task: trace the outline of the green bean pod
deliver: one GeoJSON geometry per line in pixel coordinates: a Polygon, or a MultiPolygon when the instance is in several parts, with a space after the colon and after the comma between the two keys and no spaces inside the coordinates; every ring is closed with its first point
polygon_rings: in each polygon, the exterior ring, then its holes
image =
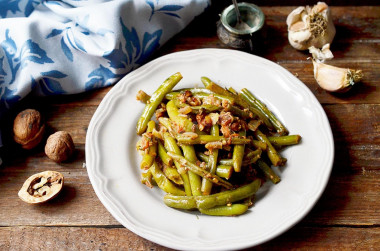
{"type": "MultiPolygon", "coordinates": [[[[243,160],[244,154],[245,145],[234,145],[233,154],[232,158],[233,162],[234,171],[237,172],[241,172],[241,168],[243,160]]],[[[239,136],[244,137],[246,136],[246,134],[245,130],[239,132],[239,136]]]]}
{"type": "Polygon", "coordinates": [[[196,200],[194,196],[174,196],[170,194],[166,194],[164,197],[164,203],[168,206],[174,208],[188,210],[197,209],[197,205],[196,200]]]}
{"type": "Polygon", "coordinates": [[[187,91],[189,91],[193,94],[202,93],[210,94],[214,94],[212,92],[205,88],[183,88],[181,89],[177,89],[176,92],[182,92],[180,93],[187,91]]]}
{"type": "Polygon", "coordinates": [[[165,80],[163,84],[154,92],[149,101],[146,105],[143,112],[138,121],[136,127],[136,131],[138,135],[140,135],[146,131],[147,125],[149,121],[152,117],[154,115],[155,111],[160,103],[161,103],[166,94],[171,91],[176,84],[182,79],[182,75],[179,72],[174,74],[165,80]]]}
{"type": "Polygon", "coordinates": [[[258,99],[248,90],[244,87],[241,91],[242,96],[244,96],[245,100],[248,102],[257,109],[261,111],[268,118],[271,123],[275,128],[280,135],[284,135],[288,134],[288,131],[278,118],[269,110],[265,104],[264,104],[258,99]]]}
{"type": "Polygon", "coordinates": [[[269,128],[273,128],[273,126],[264,114],[259,110],[250,104],[245,98],[240,95],[236,95],[228,90],[215,83],[208,78],[206,77],[202,77],[201,80],[203,84],[204,84],[206,88],[218,94],[226,96],[234,99],[236,104],[244,108],[248,108],[251,112],[259,117],[269,128]]]}
{"type": "Polygon", "coordinates": [[[177,140],[179,144],[185,144],[189,145],[198,144],[205,144],[213,142],[220,142],[224,145],[228,145],[229,143],[234,145],[239,144],[248,144],[252,141],[250,139],[239,137],[232,137],[230,142],[230,139],[223,136],[203,135],[199,135],[195,138],[189,137],[186,135],[177,134],[177,140]]]}
{"type": "Polygon", "coordinates": [[[153,186],[152,174],[149,168],[146,172],[142,172],[141,175],[141,183],[144,184],[149,187],[152,188],[153,186]]]}
{"type": "Polygon", "coordinates": [[[262,150],[259,148],[254,151],[249,151],[251,152],[247,153],[243,160],[242,166],[247,166],[249,165],[257,162],[257,160],[261,158],[261,156],[262,150]]]}
{"type": "Polygon", "coordinates": [[[260,170],[264,173],[265,177],[269,179],[272,183],[276,184],[280,182],[281,180],[279,176],[272,170],[270,166],[266,164],[263,160],[258,160],[256,163],[260,170]]]}
{"type": "Polygon", "coordinates": [[[251,112],[247,110],[243,110],[236,106],[229,104],[227,104],[224,108],[225,111],[230,112],[236,116],[237,116],[243,119],[250,119],[254,117],[254,114],[251,112]]]}
{"type": "Polygon", "coordinates": [[[181,176],[176,168],[169,166],[164,165],[163,168],[163,172],[167,178],[173,182],[178,185],[183,185],[183,181],[181,177],[181,176]]]}
{"type": "Polygon", "coordinates": [[[168,118],[160,117],[158,120],[160,124],[161,125],[165,127],[168,131],[172,137],[176,137],[178,133],[176,132],[178,131],[174,130],[173,126],[170,119],[168,118]]]}
{"type": "Polygon", "coordinates": [[[167,206],[180,209],[207,209],[212,208],[216,206],[221,206],[229,204],[249,197],[253,195],[257,192],[261,185],[261,180],[256,180],[248,184],[235,189],[209,195],[193,196],[177,196],[170,194],[164,195],[164,202],[167,206]]]}
{"type": "Polygon", "coordinates": [[[214,216],[235,216],[243,214],[248,210],[248,206],[243,204],[233,204],[229,206],[217,206],[212,208],[206,209],[201,209],[200,207],[199,211],[203,214],[214,216]]]}
{"type": "Polygon", "coordinates": [[[249,98],[247,98],[244,94],[240,92],[238,96],[241,101],[242,104],[244,104],[243,108],[244,107],[248,107],[250,111],[258,117],[263,123],[264,124],[271,130],[275,129],[273,125],[265,114],[259,109],[254,106],[255,105],[251,103],[249,98]]]}
{"type": "Polygon", "coordinates": [[[273,136],[267,137],[271,144],[278,147],[284,146],[295,145],[299,143],[301,139],[301,136],[299,135],[287,135],[285,136],[273,136]]]}
{"type": "Polygon", "coordinates": [[[151,165],[152,165],[154,160],[156,156],[157,148],[157,144],[153,144],[153,145],[149,147],[148,153],[145,153],[142,158],[142,160],[140,164],[140,168],[144,170],[149,169],[151,165]]]}
{"type": "Polygon", "coordinates": [[[215,184],[222,186],[228,189],[232,189],[232,184],[224,180],[218,176],[207,171],[200,167],[195,164],[192,163],[188,160],[182,156],[174,153],[175,152],[168,152],[168,155],[171,157],[176,161],[177,161],[187,169],[195,173],[200,176],[205,178],[209,180],[215,184]]]}
{"type": "MultiPolygon", "coordinates": [[[[169,116],[170,119],[175,123],[183,127],[185,131],[190,132],[194,129],[194,125],[189,119],[185,117],[179,116],[179,112],[173,100],[172,100],[167,103],[167,112],[169,116]]],[[[191,170],[187,172],[189,173],[188,174],[191,190],[193,195],[200,195],[201,193],[201,178],[196,174],[194,174],[191,170]]],[[[197,159],[194,148],[194,147],[189,145],[187,146],[182,146],[183,154],[184,155],[186,159],[193,163],[196,163],[197,159]]]]}
{"type": "MultiPolygon", "coordinates": [[[[203,92],[193,93],[193,96],[200,99],[203,99],[211,95],[212,95],[216,98],[222,101],[224,100],[231,104],[233,104],[235,103],[235,99],[232,97],[230,97],[218,94],[218,93],[211,92],[210,90],[207,90],[207,92],[203,92]]],[[[181,94],[180,92],[171,92],[166,95],[165,98],[169,100],[173,100],[177,98],[177,96],[181,94]]]]}
{"type": "Polygon", "coordinates": [[[226,96],[229,97],[234,98],[233,93],[217,84],[210,80],[209,78],[205,77],[201,77],[201,80],[205,87],[209,90],[220,95],[226,96]]]}
{"type": "Polygon", "coordinates": [[[181,127],[186,131],[191,132],[193,128],[193,123],[186,117],[179,116],[179,114],[178,109],[173,100],[172,100],[168,102],[166,106],[167,112],[170,118],[173,122],[177,124],[181,127]]]}
{"type": "Polygon", "coordinates": [[[164,191],[170,194],[176,195],[180,195],[184,196],[186,193],[182,190],[176,187],[164,174],[158,166],[156,162],[154,162],[150,168],[149,170],[150,170],[152,174],[154,179],[159,187],[164,191]]]}
{"type": "Polygon", "coordinates": [[[259,140],[252,140],[251,143],[252,146],[256,148],[260,148],[262,151],[266,151],[267,149],[267,145],[266,143],[259,140]]]}
{"type": "MultiPolygon", "coordinates": [[[[157,143],[153,141],[151,142],[153,143],[148,149],[148,153],[146,153],[144,152],[140,166],[141,169],[145,170],[149,169],[153,162],[157,154],[157,143]]],[[[147,127],[147,132],[152,132],[155,127],[155,122],[151,120],[151,121],[148,122],[147,127]]]]}
{"type": "Polygon", "coordinates": [[[201,161],[208,163],[209,159],[209,156],[201,152],[199,152],[198,151],[197,156],[201,161]]]}
{"type": "MultiPolygon", "coordinates": [[[[188,174],[190,183],[191,190],[193,195],[201,195],[201,177],[192,171],[188,170],[188,174]]],[[[189,161],[194,164],[197,162],[197,158],[195,152],[194,147],[189,145],[182,145],[181,148],[182,148],[184,157],[189,161]]]]}
{"type": "Polygon", "coordinates": [[[220,165],[226,165],[233,166],[233,159],[220,159],[219,162],[220,165]]]}
{"type": "Polygon", "coordinates": [[[168,166],[172,166],[173,162],[172,158],[171,158],[168,156],[165,148],[159,140],[158,142],[158,154],[161,160],[164,164],[168,166]]]}
{"type": "Polygon", "coordinates": [[[237,95],[238,95],[238,93],[233,87],[229,87],[228,90],[229,91],[234,94],[237,95]]]}
{"type": "Polygon", "coordinates": [[[180,102],[178,99],[173,99],[175,100],[172,100],[178,108],[182,108],[188,106],[192,109],[192,113],[199,113],[200,110],[203,109],[208,112],[214,112],[219,111],[223,109],[223,107],[214,105],[210,105],[204,104],[197,106],[191,106],[188,104],[180,102]]]}
{"type": "Polygon", "coordinates": [[[254,134],[260,141],[264,142],[267,146],[267,154],[270,160],[274,166],[281,166],[285,164],[286,160],[287,159],[283,158],[282,157],[272,145],[269,141],[265,134],[260,131],[261,130],[256,130],[254,133],[254,134]]]}
{"type": "MultiPolygon", "coordinates": [[[[210,173],[214,174],[216,173],[217,165],[218,153],[218,149],[213,149],[208,159],[207,168],[207,169],[210,173]]],[[[201,190],[203,195],[207,195],[211,193],[212,186],[212,182],[211,182],[205,178],[202,179],[202,183],[201,190]]],[[[211,135],[215,136],[219,136],[219,127],[216,123],[216,125],[213,125],[211,129],[211,135]]]]}
{"type": "MultiPolygon", "coordinates": [[[[228,180],[231,177],[234,170],[232,164],[232,159],[221,159],[218,164],[216,168],[216,172],[215,172],[219,177],[224,178],[228,180]],[[228,164],[230,165],[226,165],[226,163],[228,164]]],[[[207,163],[209,162],[209,156],[203,153],[198,153],[197,155],[200,160],[207,163]]]]}
{"type": "Polygon", "coordinates": [[[218,165],[216,169],[216,174],[220,177],[224,178],[228,180],[232,176],[233,172],[234,171],[233,166],[229,165],[218,165]]]}
{"type": "MultiPolygon", "coordinates": [[[[189,178],[187,171],[184,169],[178,161],[174,161],[174,163],[177,169],[180,174],[183,181],[183,185],[186,193],[186,195],[191,196],[192,194],[189,178]]],[[[174,138],[167,132],[165,133],[164,134],[164,146],[166,149],[167,150],[175,153],[180,155],[182,153],[174,138]]]]}

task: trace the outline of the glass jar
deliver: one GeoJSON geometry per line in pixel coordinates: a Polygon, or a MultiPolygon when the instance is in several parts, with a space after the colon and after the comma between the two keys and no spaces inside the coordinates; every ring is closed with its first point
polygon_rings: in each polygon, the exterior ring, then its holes
{"type": "Polygon", "coordinates": [[[225,44],[231,47],[239,49],[244,49],[252,51],[254,46],[256,35],[262,28],[264,24],[265,17],[261,9],[257,6],[253,4],[249,3],[239,3],[238,6],[242,22],[239,25],[237,22],[237,17],[234,5],[231,5],[224,9],[220,16],[220,19],[217,24],[217,34],[220,40],[225,44]]]}

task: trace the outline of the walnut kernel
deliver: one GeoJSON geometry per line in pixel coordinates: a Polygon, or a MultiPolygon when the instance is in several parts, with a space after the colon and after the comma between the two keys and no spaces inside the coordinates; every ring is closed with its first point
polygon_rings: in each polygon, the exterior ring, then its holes
{"type": "Polygon", "coordinates": [[[45,172],[38,173],[33,175],[26,180],[17,195],[24,201],[28,203],[35,204],[45,202],[52,199],[57,196],[63,187],[64,179],[63,175],[61,173],[53,171],[43,171],[45,172]]]}
{"type": "Polygon", "coordinates": [[[73,154],[75,147],[72,138],[68,132],[64,131],[59,131],[49,136],[46,143],[45,148],[45,154],[51,159],[56,162],[62,162],[66,160],[73,154]]]}

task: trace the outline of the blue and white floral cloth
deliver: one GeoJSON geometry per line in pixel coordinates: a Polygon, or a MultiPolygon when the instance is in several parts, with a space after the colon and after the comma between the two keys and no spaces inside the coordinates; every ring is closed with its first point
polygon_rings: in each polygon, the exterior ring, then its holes
{"type": "Polygon", "coordinates": [[[146,62],[150,55],[209,6],[209,0],[77,0],[53,1],[43,0],[0,0],[0,121],[4,113],[16,102],[20,100],[30,93],[41,95],[72,94],[114,84],[124,75],[146,62]]]}

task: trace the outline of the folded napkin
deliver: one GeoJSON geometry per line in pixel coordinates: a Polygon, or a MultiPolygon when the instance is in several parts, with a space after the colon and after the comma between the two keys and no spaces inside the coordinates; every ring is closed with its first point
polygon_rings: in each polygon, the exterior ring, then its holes
{"type": "Polygon", "coordinates": [[[209,6],[209,0],[86,0],[47,1],[41,0],[1,0],[0,5],[0,121],[5,112],[16,102],[20,100],[30,93],[37,95],[73,94],[113,84],[126,74],[146,62],[150,55],[209,6]]]}

